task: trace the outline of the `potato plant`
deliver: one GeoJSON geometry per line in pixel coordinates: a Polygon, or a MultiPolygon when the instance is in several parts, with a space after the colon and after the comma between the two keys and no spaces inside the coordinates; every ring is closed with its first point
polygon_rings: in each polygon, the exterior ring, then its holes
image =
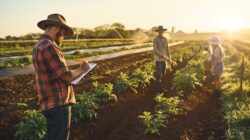
{"type": "Polygon", "coordinates": [[[16,125],[16,129],[17,129],[15,134],[16,138],[20,139],[21,140],[27,140],[25,139],[34,140],[39,140],[43,139],[45,135],[47,130],[46,125],[46,120],[42,113],[40,111],[32,110],[28,110],[23,113],[25,113],[25,117],[16,125]]]}
{"type": "Polygon", "coordinates": [[[176,114],[180,113],[181,110],[178,107],[178,105],[183,101],[177,96],[178,97],[173,97],[169,98],[163,97],[163,94],[159,94],[159,95],[155,97],[155,99],[157,103],[156,107],[155,105],[155,110],[158,111],[160,111],[167,115],[170,114],[176,114]]]}
{"type": "Polygon", "coordinates": [[[174,74],[173,84],[172,89],[174,89],[177,93],[178,95],[182,95],[185,91],[187,92],[191,92],[198,86],[202,86],[202,82],[203,82],[205,78],[204,74],[205,69],[203,65],[203,60],[190,60],[186,67],[179,70],[174,74]]]}
{"type": "Polygon", "coordinates": [[[90,94],[94,94],[96,98],[98,98],[100,102],[104,103],[110,101],[117,101],[117,96],[114,94],[112,94],[113,86],[113,84],[109,83],[102,84],[98,82],[94,82],[93,84],[94,88],[90,90],[90,94]]]}
{"type": "Polygon", "coordinates": [[[163,97],[163,94],[160,94],[156,96],[155,99],[157,103],[155,107],[155,113],[153,114],[150,112],[144,111],[143,114],[138,116],[138,119],[141,120],[146,128],[145,129],[145,134],[156,134],[160,135],[159,130],[162,127],[166,127],[166,120],[168,116],[172,114],[176,115],[176,114],[180,113],[180,109],[179,111],[178,106],[181,102],[182,101],[178,98],[180,97],[173,97],[169,98],[163,97]]]}
{"type": "Polygon", "coordinates": [[[140,119],[146,127],[145,132],[145,134],[156,134],[160,135],[159,130],[160,127],[166,127],[166,120],[165,122],[166,116],[161,112],[156,112],[156,114],[152,115],[151,112],[149,112],[145,111],[144,113],[143,111],[143,114],[138,116],[138,119],[140,119]]]}
{"type": "Polygon", "coordinates": [[[118,78],[115,82],[115,86],[114,87],[115,91],[119,93],[123,93],[128,90],[133,91],[131,92],[137,93],[137,90],[135,90],[139,87],[146,87],[150,82],[150,80],[154,78],[154,68],[155,66],[153,62],[151,62],[144,64],[142,67],[138,68],[130,74],[128,74],[121,72],[118,78]]]}
{"type": "Polygon", "coordinates": [[[80,120],[87,119],[96,119],[98,114],[95,110],[99,108],[99,106],[98,102],[100,102],[98,98],[93,94],[88,92],[81,94],[79,94],[76,96],[77,102],[76,104],[72,106],[72,119],[75,123],[76,122],[80,120]]]}
{"type": "Polygon", "coordinates": [[[115,85],[114,87],[116,92],[119,93],[123,93],[129,89],[135,92],[136,92],[136,91],[135,87],[136,88],[130,80],[129,76],[128,75],[128,74],[121,72],[116,81],[115,80],[115,85]]]}

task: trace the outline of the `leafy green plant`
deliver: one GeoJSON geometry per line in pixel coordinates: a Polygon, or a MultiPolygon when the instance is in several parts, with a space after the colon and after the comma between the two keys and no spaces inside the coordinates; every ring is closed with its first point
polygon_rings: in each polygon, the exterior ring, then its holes
{"type": "Polygon", "coordinates": [[[157,104],[155,107],[155,114],[151,114],[151,112],[144,111],[143,114],[138,116],[138,119],[140,119],[146,127],[145,132],[147,134],[156,134],[160,135],[159,130],[160,127],[165,127],[166,125],[166,118],[171,114],[178,114],[180,111],[180,109],[178,109],[178,105],[179,105],[181,101],[179,98],[180,97],[173,97],[169,98],[163,97],[163,94],[160,94],[155,97],[157,104]]]}
{"type": "Polygon", "coordinates": [[[98,102],[100,102],[98,98],[93,94],[86,92],[88,93],[78,94],[76,97],[78,102],[74,105],[73,104],[72,111],[72,119],[75,123],[76,122],[82,119],[96,119],[98,114],[95,110],[99,108],[99,106],[98,102]]]}
{"type": "Polygon", "coordinates": [[[94,94],[96,97],[97,98],[102,102],[115,101],[117,101],[117,96],[114,94],[112,94],[113,86],[114,85],[110,83],[102,84],[98,82],[94,82],[93,84],[94,88],[90,90],[91,94],[94,94]]]}
{"type": "Polygon", "coordinates": [[[121,72],[119,76],[118,75],[118,79],[115,81],[115,85],[114,87],[115,91],[119,93],[123,93],[128,90],[131,90],[136,93],[137,92],[135,88],[138,87],[137,81],[135,80],[130,80],[129,76],[126,74],[121,72]]]}
{"type": "MultiPolygon", "coordinates": [[[[146,87],[150,82],[150,81],[153,77],[153,70],[149,71],[150,70],[146,71],[148,70],[142,70],[141,68],[137,68],[131,75],[131,79],[133,79],[137,82],[133,82],[136,84],[137,83],[141,85],[142,87],[146,87]]],[[[137,88],[139,85],[136,85],[137,88]]]]}
{"type": "Polygon", "coordinates": [[[136,88],[140,87],[138,86],[146,87],[150,82],[150,80],[154,78],[154,70],[155,66],[154,63],[150,62],[145,64],[140,68],[138,68],[129,75],[121,72],[118,78],[115,82],[115,84],[114,88],[116,92],[121,93],[126,92],[124,91],[130,90],[134,92],[135,93],[137,93],[136,88]]]}
{"type": "Polygon", "coordinates": [[[19,109],[23,109],[29,106],[27,105],[29,104],[23,103],[17,103],[17,108],[19,109]]]}
{"type": "Polygon", "coordinates": [[[201,61],[195,60],[189,61],[189,62],[186,67],[179,70],[174,74],[173,84],[172,89],[175,89],[178,95],[182,95],[184,91],[186,91],[190,92],[194,90],[197,86],[202,86],[202,82],[203,82],[205,78],[204,73],[205,70],[203,64],[203,59],[199,60],[201,61]]]}
{"type": "Polygon", "coordinates": [[[23,140],[29,139],[30,140],[38,140],[43,139],[45,135],[47,130],[46,129],[46,120],[42,113],[40,111],[32,110],[28,110],[23,113],[25,113],[25,117],[16,125],[16,129],[17,129],[15,134],[16,138],[23,140]]]}
{"type": "Polygon", "coordinates": [[[152,115],[151,112],[149,112],[145,111],[144,113],[143,111],[143,114],[138,116],[138,119],[140,119],[146,127],[145,132],[145,134],[156,134],[160,135],[159,130],[160,127],[166,127],[166,120],[165,122],[166,117],[163,112],[158,111],[155,115],[152,115]]]}
{"type": "Polygon", "coordinates": [[[166,115],[171,114],[177,114],[181,111],[178,107],[178,105],[183,101],[178,97],[173,97],[169,98],[163,97],[163,94],[161,94],[157,96],[156,95],[155,99],[157,103],[156,107],[155,105],[155,109],[156,111],[160,111],[162,112],[166,115]]]}

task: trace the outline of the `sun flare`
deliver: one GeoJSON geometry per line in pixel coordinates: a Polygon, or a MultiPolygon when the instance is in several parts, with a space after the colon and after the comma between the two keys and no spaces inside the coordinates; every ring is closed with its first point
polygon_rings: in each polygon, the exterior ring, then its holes
{"type": "Polygon", "coordinates": [[[238,18],[227,16],[226,16],[222,18],[220,22],[220,25],[221,29],[225,30],[229,32],[233,32],[238,30],[242,28],[243,28],[243,22],[241,22],[238,18]]]}

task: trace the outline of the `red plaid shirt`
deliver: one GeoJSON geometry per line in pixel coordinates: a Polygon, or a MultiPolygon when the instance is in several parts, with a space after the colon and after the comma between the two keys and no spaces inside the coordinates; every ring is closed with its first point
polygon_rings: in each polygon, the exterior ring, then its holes
{"type": "Polygon", "coordinates": [[[42,111],[53,108],[57,106],[60,106],[68,104],[72,104],[76,102],[74,93],[73,88],[71,84],[71,71],[69,71],[62,53],[61,53],[60,49],[48,35],[43,34],[38,42],[35,46],[33,50],[33,64],[35,68],[35,76],[36,88],[38,91],[38,99],[39,97],[38,103],[40,106],[42,111]]]}

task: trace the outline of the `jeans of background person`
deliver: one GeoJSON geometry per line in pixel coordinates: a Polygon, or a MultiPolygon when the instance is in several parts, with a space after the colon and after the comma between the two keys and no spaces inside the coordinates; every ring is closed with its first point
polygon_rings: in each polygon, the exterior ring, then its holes
{"type": "Polygon", "coordinates": [[[54,107],[56,108],[49,109],[43,112],[44,116],[46,117],[47,125],[47,132],[45,138],[45,140],[68,140],[69,138],[70,131],[71,117],[71,106],[69,105],[63,105],[65,106],[54,107]]]}
{"type": "Polygon", "coordinates": [[[166,72],[166,62],[164,61],[156,61],[156,70],[155,74],[156,76],[156,80],[158,83],[162,83],[166,72]]]}

